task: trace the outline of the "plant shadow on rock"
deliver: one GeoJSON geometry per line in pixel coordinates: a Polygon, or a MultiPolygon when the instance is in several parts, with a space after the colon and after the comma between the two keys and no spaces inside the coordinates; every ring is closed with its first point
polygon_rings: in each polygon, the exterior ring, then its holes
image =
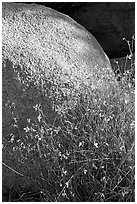
{"type": "MultiPolygon", "coordinates": [[[[91,94],[80,95],[74,109],[71,105],[76,101],[70,101],[67,107],[67,111],[63,109],[55,98],[56,94],[51,84],[35,84],[33,79],[29,79],[28,75],[22,71],[18,74],[22,67],[16,66],[13,70],[13,65],[9,60],[5,60],[3,64],[3,156],[3,201],[39,201],[60,201],[64,202],[69,201],[73,202],[78,201],[88,201],[86,202],[101,201],[114,202],[118,201],[129,202],[134,201],[134,90],[127,90],[123,93],[118,93],[116,89],[108,95],[104,95],[100,96],[99,90],[94,90],[91,94]],[[61,107],[59,111],[54,111],[56,106],[61,107]],[[53,104],[54,100],[58,105],[53,104]]],[[[61,97],[65,102],[66,98],[61,97]]]]}

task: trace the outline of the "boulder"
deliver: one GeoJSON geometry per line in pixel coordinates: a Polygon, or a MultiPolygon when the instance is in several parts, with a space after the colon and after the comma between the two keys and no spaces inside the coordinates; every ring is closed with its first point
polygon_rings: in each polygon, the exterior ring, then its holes
{"type": "MultiPolygon", "coordinates": [[[[68,17],[51,9],[40,6],[33,5],[29,6],[24,4],[7,4],[7,3],[3,5],[3,76],[3,88],[8,89],[9,95],[13,91],[19,98],[21,93],[22,99],[26,97],[26,93],[32,85],[41,89],[44,87],[46,82],[51,88],[52,86],[57,87],[52,90],[57,95],[59,94],[56,89],[60,88],[64,98],[67,97],[71,98],[75,95],[85,89],[85,86],[91,89],[99,89],[104,90],[114,81],[110,63],[106,55],[99,44],[93,36],[81,26],[68,17]],[[16,88],[18,89],[18,95],[16,88]]],[[[56,96],[58,102],[60,96],[56,96]]],[[[7,110],[5,114],[7,114],[7,110]]]]}
{"type": "MultiPolygon", "coordinates": [[[[66,118],[66,114],[76,112],[79,114],[78,108],[82,102],[88,107],[88,103],[90,103],[91,95],[97,91],[104,96],[108,93],[111,88],[117,86],[117,84],[108,58],[95,38],[83,27],[67,16],[51,9],[43,6],[12,3],[3,3],[2,8],[2,67],[3,81],[2,85],[3,101],[3,116],[2,120],[3,124],[3,168],[7,170],[3,170],[3,185],[8,185],[2,189],[12,188],[14,178],[21,179],[20,185],[16,184],[14,191],[10,190],[13,197],[10,201],[19,201],[20,193],[25,191],[26,178],[29,178],[28,184],[33,178],[33,187],[35,184],[36,189],[49,188],[52,192],[52,200],[57,189],[51,189],[47,179],[48,171],[45,170],[50,167],[59,151],[63,147],[59,146],[60,137],[64,137],[64,131],[71,129],[71,122],[66,118]],[[53,136],[56,141],[56,144],[53,143],[53,136]]],[[[69,134],[65,140],[64,146],[69,146],[69,134]]],[[[5,194],[5,199],[12,196],[5,194]]],[[[76,118],[67,116],[72,120],[76,118]]]]}

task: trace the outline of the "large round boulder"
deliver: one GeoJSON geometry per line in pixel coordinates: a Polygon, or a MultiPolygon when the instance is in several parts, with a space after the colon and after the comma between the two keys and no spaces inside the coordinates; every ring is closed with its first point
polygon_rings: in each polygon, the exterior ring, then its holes
{"type": "Polygon", "coordinates": [[[103,92],[107,90],[115,81],[109,60],[99,44],[94,37],[81,26],[67,16],[52,10],[43,6],[4,3],[3,6],[3,28],[2,32],[3,36],[3,96],[4,105],[3,112],[3,120],[4,124],[11,118],[6,116],[8,113],[7,108],[8,98],[16,104],[24,106],[20,109],[20,113],[26,110],[24,103],[30,105],[29,99],[35,103],[38,96],[37,89],[42,90],[46,96],[47,93],[46,103],[49,104],[52,110],[63,111],[64,105],[74,106],[79,94],[83,92],[85,93],[85,88],[92,90],[99,89],[103,92]],[[31,93],[32,88],[36,90],[31,93]]]}
{"type": "MultiPolygon", "coordinates": [[[[3,189],[9,188],[12,196],[11,201],[18,201],[20,193],[17,191],[24,192],[27,184],[35,186],[35,190],[40,192],[42,188],[48,185],[48,188],[53,191],[52,195],[53,199],[57,189],[51,188],[47,180],[48,172],[46,168],[51,168],[51,164],[54,159],[56,164],[54,170],[57,164],[56,156],[60,154],[61,149],[60,138],[64,138],[64,143],[65,148],[74,148],[71,143],[69,131],[73,128],[75,134],[79,134],[77,128],[73,127],[77,118],[80,113],[80,104],[84,103],[86,111],[88,111],[88,105],[91,101],[91,95],[98,91],[102,96],[107,95],[111,88],[116,86],[117,84],[108,58],[95,38],[83,27],[78,24],[69,17],[44,6],[30,5],[14,3],[3,3],[2,18],[2,63],[3,85],[2,83],[3,93],[3,116],[2,120],[3,124],[3,185],[7,182],[3,189]],[[15,189],[12,188],[15,183],[15,189]]],[[[7,202],[8,197],[5,192],[4,198],[7,202]]],[[[55,179],[59,178],[55,175],[55,179]]]]}

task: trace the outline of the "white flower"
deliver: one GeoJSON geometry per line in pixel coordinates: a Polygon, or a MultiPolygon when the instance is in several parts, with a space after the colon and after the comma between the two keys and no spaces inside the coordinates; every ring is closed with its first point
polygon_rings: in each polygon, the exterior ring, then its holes
{"type": "Polygon", "coordinates": [[[97,144],[94,140],[94,145],[97,149],[98,147],[98,142],[97,144]]]}
{"type": "Polygon", "coordinates": [[[84,169],[84,174],[88,173],[87,172],[87,169],[84,169]]]}
{"type": "Polygon", "coordinates": [[[79,143],[79,147],[83,146],[84,145],[84,141],[80,142],[79,143]]]}
{"type": "Polygon", "coordinates": [[[30,128],[27,126],[28,127],[24,128],[25,132],[29,132],[30,128]]]}

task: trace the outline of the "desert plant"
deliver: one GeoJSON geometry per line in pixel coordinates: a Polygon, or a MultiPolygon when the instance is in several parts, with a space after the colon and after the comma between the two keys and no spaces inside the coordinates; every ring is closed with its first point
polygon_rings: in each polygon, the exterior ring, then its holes
{"type": "MultiPolygon", "coordinates": [[[[128,96],[129,92],[123,92],[123,89],[116,90],[112,90],[109,95],[100,95],[100,90],[94,90],[89,94],[81,95],[79,102],[74,109],[68,109],[68,111],[61,113],[59,117],[55,117],[52,125],[48,123],[43,111],[44,106],[40,104],[36,104],[33,108],[36,112],[35,116],[29,118],[28,120],[26,115],[24,118],[24,123],[15,120],[12,128],[13,134],[10,135],[12,145],[15,155],[18,154],[18,161],[26,165],[23,172],[16,171],[10,167],[10,170],[19,175],[25,177],[30,178],[35,181],[38,186],[37,191],[31,190],[27,191],[23,189],[21,193],[15,193],[15,189],[11,190],[11,197],[10,201],[91,201],[106,201],[110,202],[115,201],[134,201],[134,92],[130,90],[130,97],[128,96]],[[17,129],[19,134],[17,137],[17,129]],[[27,119],[27,123],[26,124],[25,118],[27,119]],[[27,176],[25,173],[27,170],[27,176]]],[[[5,149],[4,156],[8,155],[7,150],[9,144],[4,141],[5,145],[5,149]]],[[[14,163],[17,162],[15,157],[14,163]]],[[[32,114],[29,111],[29,116],[32,114]]]]}

